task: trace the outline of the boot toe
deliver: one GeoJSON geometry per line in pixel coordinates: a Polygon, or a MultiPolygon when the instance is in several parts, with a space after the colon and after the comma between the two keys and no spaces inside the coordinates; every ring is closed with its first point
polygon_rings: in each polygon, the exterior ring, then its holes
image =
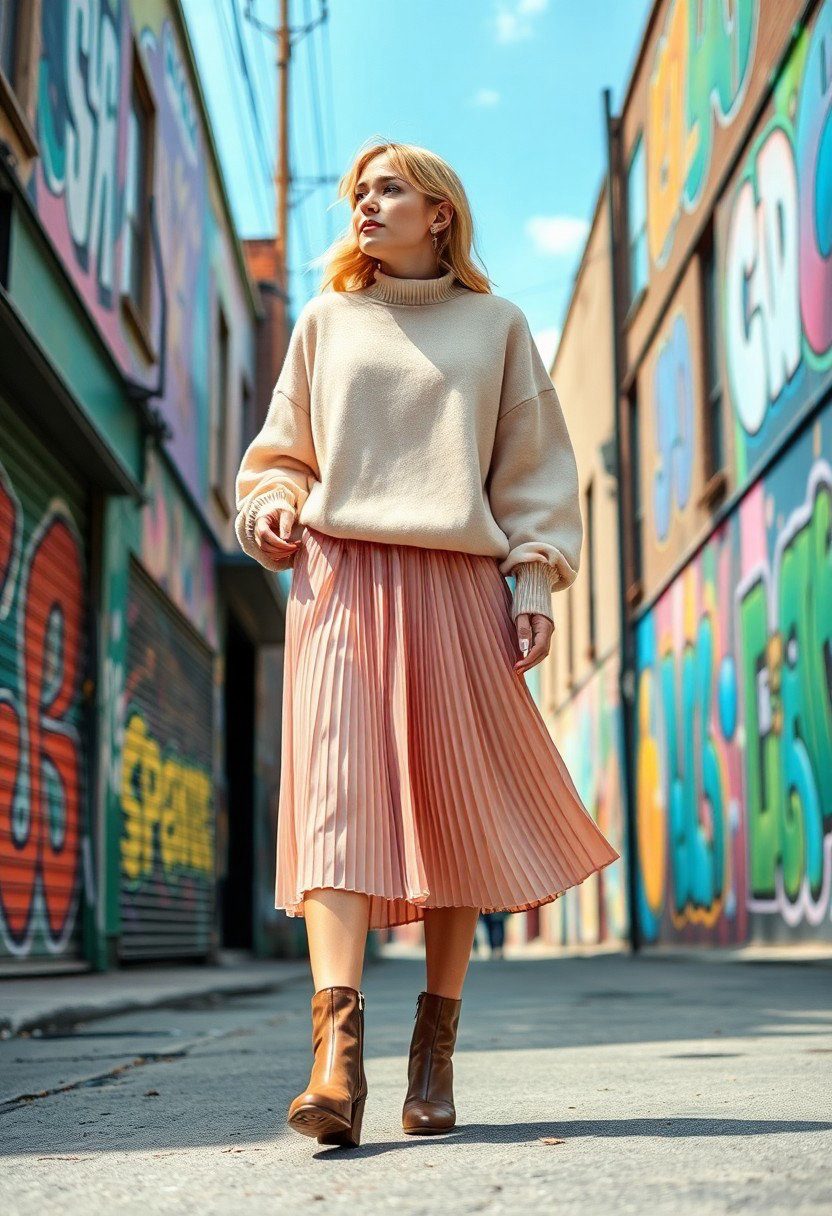
{"type": "Polygon", "coordinates": [[[333,1115],[337,1119],[349,1124],[352,1101],[347,1093],[342,1096],[319,1090],[310,1089],[297,1096],[290,1105],[287,1116],[291,1119],[298,1111],[313,1109],[318,1110],[323,1114],[333,1115]]]}
{"type": "Polygon", "coordinates": [[[446,1103],[420,1101],[408,1103],[403,1110],[402,1119],[402,1124],[405,1131],[417,1133],[422,1132],[444,1131],[452,1129],[455,1125],[456,1119],[455,1110],[446,1103]]]}

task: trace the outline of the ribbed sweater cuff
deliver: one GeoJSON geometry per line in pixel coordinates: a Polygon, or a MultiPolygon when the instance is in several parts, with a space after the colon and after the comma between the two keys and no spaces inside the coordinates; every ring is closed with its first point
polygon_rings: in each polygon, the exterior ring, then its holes
{"type": "Polygon", "coordinates": [[[254,527],[259,516],[265,512],[277,508],[284,508],[295,512],[295,504],[289,492],[282,487],[278,487],[259,496],[252,501],[246,514],[245,525],[245,531],[250,540],[254,538],[254,527]]]}
{"type": "Polygon", "coordinates": [[[556,567],[547,563],[534,561],[519,563],[514,569],[516,581],[512,605],[512,618],[515,619],[521,613],[538,613],[546,616],[554,622],[554,616],[552,608],[552,591],[560,579],[560,573],[556,567]]]}

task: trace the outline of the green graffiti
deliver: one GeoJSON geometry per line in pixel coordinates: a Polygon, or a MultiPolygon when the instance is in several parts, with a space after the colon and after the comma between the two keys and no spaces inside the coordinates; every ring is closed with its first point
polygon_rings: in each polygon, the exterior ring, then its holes
{"type": "Polygon", "coordinates": [[[690,0],[688,7],[688,43],[689,47],[686,127],[690,135],[691,154],[685,182],[685,205],[690,210],[696,205],[707,180],[714,140],[715,112],[723,122],[729,122],[742,100],[752,64],[758,16],[758,0],[735,0],[730,14],[723,0],[690,0]]]}
{"type": "MultiPolygon", "coordinates": [[[[767,587],[763,572],[742,594],[739,607],[746,737],[745,758],[751,894],[758,899],[776,896],[778,868],[782,875],[783,893],[792,903],[799,898],[805,880],[814,899],[820,894],[823,881],[823,821],[822,792],[832,789],[832,706],[830,696],[832,641],[832,551],[830,526],[832,507],[829,487],[823,484],[815,495],[811,513],[784,544],[775,598],[778,614],[775,631],[769,636],[767,587]]],[[[832,818],[832,806],[829,802],[826,818],[832,818]]]]}

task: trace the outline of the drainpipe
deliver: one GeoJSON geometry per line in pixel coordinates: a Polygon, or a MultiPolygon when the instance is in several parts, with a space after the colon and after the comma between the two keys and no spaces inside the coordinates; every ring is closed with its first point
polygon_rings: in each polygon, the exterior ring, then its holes
{"type": "Polygon", "coordinates": [[[610,244],[611,289],[613,321],[614,424],[617,497],[618,589],[620,651],[619,690],[623,729],[623,790],[626,833],[626,862],[629,939],[633,953],[638,953],[642,944],[638,912],[638,877],[635,781],[635,641],[626,598],[626,556],[630,539],[624,520],[625,489],[623,475],[621,409],[621,387],[624,373],[623,312],[624,255],[627,249],[626,241],[622,243],[619,222],[620,208],[615,205],[624,188],[620,165],[620,120],[613,117],[611,109],[611,90],[607,87],[603,92],[607,161],[607,195],[610,244]]]}

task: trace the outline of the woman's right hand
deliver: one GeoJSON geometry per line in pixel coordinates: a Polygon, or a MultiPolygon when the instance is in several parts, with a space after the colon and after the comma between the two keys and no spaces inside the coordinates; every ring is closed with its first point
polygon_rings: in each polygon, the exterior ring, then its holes
{"type": "Polygon", "coordinates": [[[294,553],[299,546],[300,542],[288,540],[294,523],[295,513],[291,508],[282,507],[264,511],[257,519],[253,528],[255,542],[264,554],[273,560],[279,561],[294,553]]]}

